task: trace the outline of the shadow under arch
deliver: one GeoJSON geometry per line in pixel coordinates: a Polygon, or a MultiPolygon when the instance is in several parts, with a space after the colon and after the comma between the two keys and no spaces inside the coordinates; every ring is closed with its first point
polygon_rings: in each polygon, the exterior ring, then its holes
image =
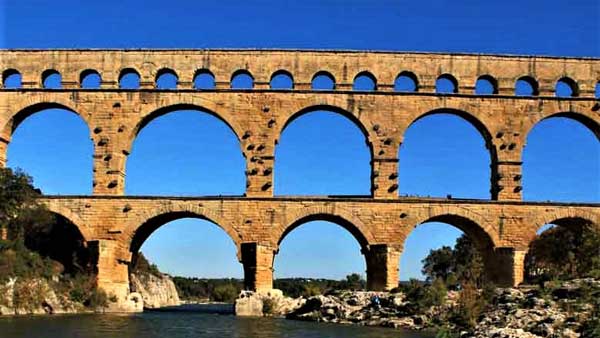
{"type": "Polygon", "coordinates": [[[240,249],[241,241],[241,235],[231,227],[224,226],[222,222],[216,221],[214,217],[206,216],[208,214],[200,211],[186,210],[178,210],[174,211],[163,212],[148,218],[140,225],[133,229],[129,228],[126,232],[130,238],[127,247],[131,256],[131,262],[135,262],[139,251],[143,243],[158,229],[168,223],[179,219],[190,218],[204,220],[210,222],[224,231],[236,246],[237,257],[241,262],[241,253],[240,249]]]}
{"type": "Polygon", "coordinates": [[[534,122],[526,132],[525,137],[526,141],[533,130],[540,122],[553,118],[558,117],[567,118],[576,121],[580,123],[590,130],[596,137],[600,142],[600,122],[595,120],[587,115],[577,112],[573,111],[567,111],[563,112],[559,112],[545,117],[534,122]]]}
{"type": "Polygon", "coordinates": [[[11,139],[13,133],[19,126],[22,123],[29,117],[33,115],[49,109],[59,109],[67,111],[76,115],[84,122],[87,128],[90,139],[92,139],[90,126],[88,121],[83,116],[81,113],[62,103],[54,102],[39,102],[25,107],[21,109],[10,118],[2,128],[2,133],[1,137],[8,141],[11,139]]]}
{"type": "Polygon", "coordinates": [[[242,147],[240,134],[233,124],[231,123],[220,114],[197,104],[187,103],[180,103],[162,107],[145,114],[136,124],[130,134],[126,151],[129,153],[135,140],[143,128],[147,126],[151,122],[156,119],[167,114],[179,111],[194,111],[203,114],[207,114],[218,119],[220,121],[224,123],[231,131],[238,141],[243,156],[245,157],[242,147]]]}
{"type": "MultiPolygon", "coordinates": [[[[497,169],[498,157],[495,146],[493,144],[493,137],[486,125],[479,119],[477,117],[466,111],[452,108],[439,108],[422,113],[412,120],[404,130],[402,134],[402,140],[409,129],[417,122],[423,119],[431,116],[444,114],[458,117],[467,122],[477,130],[483,139],[485,147],[489,153],[490,163],[490,173],[489,177],[490,181],[490,194],[492,200],[497,200],[498,190],[494,178],[497,177],[497,169]]],[[[402,145],[401,144],[398,151],[402,151],[402,145]]]]}
{"type": "Polygon", "coordinates": [[[342,116],[351,121],[361,132],[365,138],[365,141],[369,148],[371,159],[373,156],[373,151],[369,133],[365,126],[355,115],[348,111],[344,109],[337,106],[324,104],[314,105],[302,109],[294,113],[288,117],[286,121],[278,131],[276,134],[275,144],[278,144],[280,138],[286,128],[296,120],[301,117],[308,114],[320,111],[329,112],[337,114],[342,116]]]}
{"type": "Polygon", "coordinates": [[[279,247],[279,246],[286,237],[289,234],[300,226],[309,222],[318,221],[326,221],[340,226],[349,232],[358,242],[362,250],[367,249],[370,243],[374,242],[371,234],[367,232],[364,225],[360,221],[342,216],[325,212],[319,212],[315,213],[311,213],[297,218],[291,223],[278,235],[277,242],[277,252],[279,247]]]}
{"type": "Polygon", "coordinates": [[[54,205],[50,202],[51,203],[44,203],[47,210],[53,214],[65,219],[76,227],[84,240],[87,242],[92,241],[94,237],[93,231],[89,227],[77,214],[73,212],[69,209],[54,205]]]}

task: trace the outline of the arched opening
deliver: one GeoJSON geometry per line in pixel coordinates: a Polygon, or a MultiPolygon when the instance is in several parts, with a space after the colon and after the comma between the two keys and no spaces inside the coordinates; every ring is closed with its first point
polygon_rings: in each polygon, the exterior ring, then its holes
{"type": "Polygon", "coordinates": [[[7,152],[7,166],[14,168],[20,168],[32,176],[36,187],[41,189],[44,194],[87,195],[92,193],[93,157],[94,147],[90,137],[90,131],[85,121],[78,115],[64,106],[53,104],[42,104],[30,107],[22,111],[15,116],[10,127],[14,130],[7,152]]]}
{"type": "Polygon", "coordinates": [[[460,111],[443,109],[433,111],[423,115],[413,122],[405,132],[399,152],[399,194],[403,196],[426,196],[454,198],[466,198],[489,199],[491,178],[490,163],[495,162],[495,155],[490,149],[491,136],[482,123],[470,114],[460,111]]]}
{"type": "Polygon", "coordinates": [[[353,90],[358,91],[372,91],[376,90],[377,81],[374,75],[369,72],[365,71],[358,74],[354,79],[353,86],[353,90]]]}
{"type": "Polygon", "coordinates": [[[318,71],[313,77],[311,82],[311,86],[312,90],[334,90],[336,85],[335,83],[335,79],[331,73],[324,71],[318,71]]]}
{"type": "Polygon", "coordinates": [[[241,152],[238,138],[232,128],[215,113],[196,106],[170,106],[149,114],[140,124],[127,163],[126,193],[136,195],[184,195],[188,196],[207,195],[243,195],[245,191],[245,161],[241,152]]]}
{"type": "Polygon", "coordinates": [[[556,82],[555,91],[555,95],[558,97],[577,97],[579,94],[577,83],[572,79],[568,77],[563,77],[556,82]]]}
{"type": "Polygon", "coordinates": [[[22,87],[22,77],[20,73],[16,70],[14,69],[8,69],[3,72],[2,77],[3,87],[6,89],[18,89],[22,87]]]}
{"type": "Polygon", "coordinates": [[[245,70],[239,70],[235,72],[234,72],[231,79],[231,89],[252,89],[254,86],[254,79],[249,71],[245,70]]]}
{"type": "Polygon", "coordinates": [[[595,88],[595,96],[596,98],[600,98],[600,81],[596,83],[595,88]]]}
{"type": "Polygon", "coordinates": [[[539,89],[537,81],[533,78],[529,76],[523,76],[518,79],[515,84],[515,95],[520,96],[537,96],[539,93],[539,89]]]}
{"type": "Polygon", "coordinates": [[[156,89],[168,90],[172,90],[177,89],[178,78],[175,72],[171,69],[163,68],[157,72],[155,83],[156,89]]]}
{"type": "Polygon", "coordinates": [[[197,71],[196,72],[193,80],[195,89],[206,90],[210,90],[215,89],[215,79],[213,74],[207,69],[201,69],[197,71]]]}
{"type": "Polygon", "coordinates": [[[286,294],[292,296],[323,294],[332,289],[364,289],[366,285],[366,262],[360,251],[366,246],[365,239],[356,228],[343,219],[330,215],[315,215],[300,220],[289,227],[280,239],[278,252],[274,259],[274,287],[279,288],[286,294]]]}
{"type": "Polygon", "coordinates": [[[436,83],[436,93],[445,94],[458,93],[458,82],[455,77],[449,74],[442,74],[437,78],[436,83]]]}
{"type": "Polygon", "coordinates": [[[497,82],[495,78],[489,75],[482,75],[477,79],[475,89],[475,94],[480,95],[490,95],[498,93],[497,82]]]}
{"type": "Polygon", "coordinates": [[[134,232],[130,248],[132,259],[129,267],[131,290],[141,292],[144,299],[152,291],[145,285],[149,275],[159,276],[165,273],[170,275],[177,289],[177,296],[168,293],[162,303],[145,301],[145,308],[153,308],[179,304],[177,300],[192,301],[218,301],[231,303],[238,295],[243,286],[243,265],[239,262],[237,244],[231,236],[232,234],[213,221],[193,212],[180,211],[159,215],[148,220],[134,232]]]}
{"type": "Polygon", "coordinates": [[[366,132],[358,120],[349,113],[333,107],[313,107],[297,113],[291,117],[283,128],[275,153],[276,162],[275,167],[274,191],[278,195],[370,195],[370,167],[371,151],[366,142],[366,132]]]}
{"type": "Polygon", "coordinates": [[[407,71],[402,71],[396,78],[394,84],[394,90],[400,92],[414,92],[418,91],[418,80],[415,74],[407,71]]]}
{"type": "Polygon", "coordinates": [[[600,202],[600,188],[598,184],[600,180],[600,126],[590,119],[575,113],[561,113],[545,119],[537,123],[527,136],[527,144],[523,151],[523,199],[530,201],[586,202],[600,202]]]}
{"type": "Polygon", "coordinates": [[[465,283],[471,283],[479,287],[496,276],[490,275],[492,264],[494,244],[490,236],[475,222],[462,216],[447,214],[433,217],[417,225],[404,242],[404,248],[400,261],[400,283],[413,279],[431,282],[441,278],[446,288],[455,290],[465,283]]]}
{"type": "Polygon", "coordinates": [[[273,74],[270,81],[270,88],[280,90],[289,90],[293,89],[294,85],[293,79],[292,75],[288,72],[284,70],[279,70],[273,74]]]}
{"type": "Polygon", "coordinates": [[[42,82],[43,88],[48,89],[60,89],[62,86],[62,81],[60,73],[58,71],[51,69],[47,70],[42,73],[42,82]]]}
{"type": "Polygon", "coordinates": [[[100,89],[101,85],[101,77],[100,75],[97,71],[89,69],[88,70],[84,70],[80,75],[80,84],[81,88],[88,89],[100,89]]]}
{"type": "Polygon", "coordinates": [[[597,258],[600,254],[600,228],[587,219],[578,217],[567,217],[558,219],[544,225],[538,229],[536,237],[531,241],[525,260],[525,280],[529,283],[542,283],[549,280],[554,280],[596,277],[600,268],[600,262],[597,258]]]}
{"type": "Polygon", "coordinates": [[[138,72],[134,69],[130,68],[127,68],[122,70],[119,76],[119,89],[140,89],[140,76],[138,72]]]}

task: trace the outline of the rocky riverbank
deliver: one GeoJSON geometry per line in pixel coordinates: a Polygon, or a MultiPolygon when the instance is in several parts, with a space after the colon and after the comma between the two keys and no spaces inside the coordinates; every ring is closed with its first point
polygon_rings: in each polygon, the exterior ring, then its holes
{"type": "MultiPolygon", "coordinates": [[[[95,312],[94,306],[86,306],[82,302],[74,301],[71,296],[67,293],[57,289],[52,283],[44,279],[38,278],[35,279],[11,278],[6,283],[0,286],[0,315],[57,314],[95,312]]],[[[101,311],[101,308],[96,309],[101,311]]]]}
{"type": "Polygon", "coordinates": [[[498,338],[579,337],[598,337],[585,332],[593,325],[593,317],[598,315],[597,301],[600,297],[600,280],[586,279],[566,282],[541,288],[536,287],[520,288],[496,289],[490,302],[478,317],[475,329],[461,328],[455,319],[457,306],[460,301],[460,292],[449,291],[443,305],[431,307],[423,311],[415,312],[413,306],[404,293],[341,291],[311,297],[289,298],[276,291],[265,293],[243,292],[236,302],[236,314],[241,315],[264,315],[284,317],[289,319],[374,326],[380,326],[413,330],[437,329],[444,328],[456,332],[458,337],[498,338]],[[372,300],[373,296],[379,297],[379,305],[374,304],[372,300]]]}

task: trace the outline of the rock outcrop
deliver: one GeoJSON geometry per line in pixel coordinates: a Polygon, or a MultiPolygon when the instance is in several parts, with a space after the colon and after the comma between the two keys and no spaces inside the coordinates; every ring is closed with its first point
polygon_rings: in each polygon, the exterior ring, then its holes
{"type": "Polygon", "coordinates": [[[272,290],[255,292],[251,291],[242,291],[236,300],[234,306],[234,311],[237,316],[270,316],[283,317],[302,306],[307,301],[303,298],[292,298],[284,296],[281,290],[273,289],[272,290]]]}
{"type": "Polygon", "coordinates": [[[452,320],[459,298],[459,292],[453,291],[448,292],[445,303],[440,306],[435,306],[419,313],[414,313],[414,308],[402,293],[351,291],[339,291],[328,294],[296,299],[283,296],[279,290],[258,293],[243,291],[236,302],[236,315],[255,316],[271,315],[297,320],[379,326],[413,330],[432,329],[443,326],[448,326],[461,332],[460,338],[536,338],[551,337],[580,338],[597,337],[582,334],[584,323],[591,318],[595,309],[597,317],[600,295],[600,280],[588,279],[579,279],[541,289],[536,287],[496,289],[491,305],[479,317],[477,324],[473,330],[459,328],[452,320]],[[379,298],[379,303],[371,301],[375,295],[379,298]]]}
{"type": "Polygon", "coordinates": [[[143,304],[144,308],[153,309],[164,307],[180,305],[180,301],[176,287],[172,279],[168,275],[162,274],[159,276],[152,274],[131,274],[130,279],[132,292],[136,292],[140,294],[143,300],[143,304]]]}
{"type": "Polygon", "coordinates": [[[25,279],[11,278],[8,282],[0,286],[0,315],[16,315],[39,314],[60,314],[69,313],[92,312],[84,307],[83,304],[71,301],[67,295],[56,292],[45,279],[25,279]]]}

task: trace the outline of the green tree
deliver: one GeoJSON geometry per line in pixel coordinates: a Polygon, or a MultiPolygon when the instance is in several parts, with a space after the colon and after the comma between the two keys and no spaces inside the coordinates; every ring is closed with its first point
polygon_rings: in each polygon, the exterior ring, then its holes
{"type": "Polygon", "coordinates": [[[460,284],[465,281],[470,281],[475,283],[478,287],[482,287],[484,283],[484,272],[483,259],[472,241],[464,234],[456,240],[457,241],[454,247],[443,246],[442,248],[430,251],[429,255],[423,260],[423,267],[422,271],[426,278],[430,282],[440,279],[451,289],[457,289],[460,284]]]}
{"type": "Polygon", "coordinates": [[[526,276],[527,280],[531,282],[555,279],[566,279],[586,277],[600,277],[600,229],[596,226],[582,220],[571,226],[556,226],[545,231],[541,234],[531,243],[529,252],[525,260],[526,276]]]}

